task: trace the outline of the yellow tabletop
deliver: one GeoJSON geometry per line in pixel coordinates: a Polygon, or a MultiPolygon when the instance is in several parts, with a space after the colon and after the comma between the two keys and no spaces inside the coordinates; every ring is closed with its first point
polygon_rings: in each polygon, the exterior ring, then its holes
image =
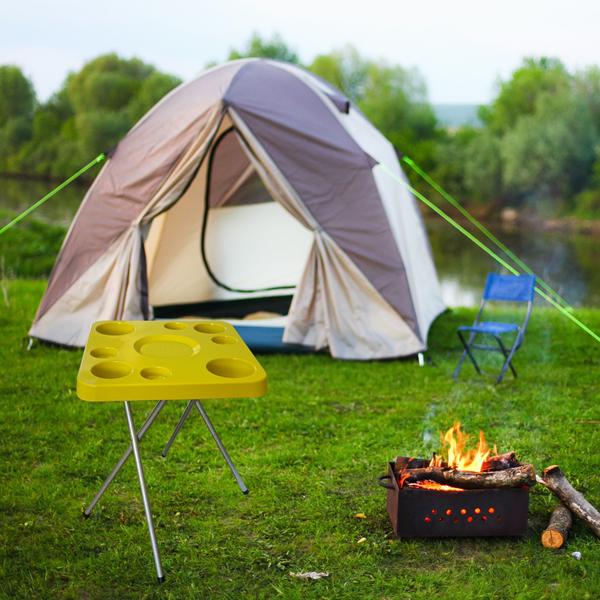
{"type": "Polygon", "coordinates": [[[133,400],[185,400],[226,397],[256,397],[266,393],[266,373],[234,328],[226,322],[181,320],[177,321],[105,321],[94,323],[91,329],[77,378],[77,394],[82,400],[98,402],[133,400]]]}

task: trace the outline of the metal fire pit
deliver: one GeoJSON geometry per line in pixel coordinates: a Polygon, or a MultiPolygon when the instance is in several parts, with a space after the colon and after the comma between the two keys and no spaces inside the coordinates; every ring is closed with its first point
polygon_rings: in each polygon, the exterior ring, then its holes
{"type": "Polygon", "coordinates": [[[528,488],[490,489],[482,489],[458,491],[444,491],[404,487],[399,487],[394,462],[389,462],[388,473],[379,478],[380,484],[387,489],[387,510],[396,536],[412,538],[437,537],[523,536],[527,533],[529,493],[528,488]]]}

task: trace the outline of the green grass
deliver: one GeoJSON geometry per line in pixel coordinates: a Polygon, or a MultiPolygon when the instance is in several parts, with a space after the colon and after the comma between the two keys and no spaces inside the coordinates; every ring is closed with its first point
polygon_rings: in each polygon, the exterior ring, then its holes
{"type": "MultiPolygon", "coordinates": [[[[0,296],[1,357],[0,594],[8,598],[406,598],[597,598],[600,590],[600,543],[580,522],[575,525],[565,550],[551,551],[541,547],[539,539],[555,500],[537,485],[532,492],[528,535],[524,539],[394,540],[385,509],[385,493],[374,481],[396,454],[424,455],[437,448],[436,433],[460,419],[472,434],[482,428],[500,450],[512,449],[539,468],[557,462],[591,502],[600,505],[600,415],[597,384],[600,348],[554,311],[536,308],[524,348],[515,359],[520,378],[497,387],[466,365],[458,385],[449,377],[458,355],[454,327],[472,318],[472,310],[460,310],[441,316],[430,333],[430,353],[435,365],[420,369],[414,360],[360,363],[335,361],[326,356],[261,356],[269,377],[269,393],[260,399],[206,401],[205,405],[252,493],[242,496],[197,414],[188,421],[166,461],[159,454],[184,404],[169,403],[141,446],[167,580],[161,587],[155,583],[154,567],[133,463],[127,465],[88,521],[80,514],[128,442],[122,404],[94,405],[77,400],[74,388],[81,352],[38,345],[28,352],[24,337],[44,287],[43,281],[4,281],[8,303],[0,296]],[[329,571],[329,578],[318,581],[301,581],[290,577],[289,571],[329,571]],[[580,562],[570,556],[575,549],[583,554],[580,562]],[[365,521],[352,518],[358,512],[367,513],[365,521]]],[[[577,313],[600,329],[600,310],[577,313]]],[[[134,405],[138,426],[151,405],[143,403],[134,405]]]]}
{"type": "MultiPolygon", "coordinates": [[[[66,232],[66,228],[60,225],[51,224],[32,218],[24,221],[8,230],[0,236],[0,276],[34,278],[45,277],[49,275],[54,264],[66,232]]],[[[0,226],[4,225],[17,215],[13,212],[4,210],[0,208],[0,226]]]]}

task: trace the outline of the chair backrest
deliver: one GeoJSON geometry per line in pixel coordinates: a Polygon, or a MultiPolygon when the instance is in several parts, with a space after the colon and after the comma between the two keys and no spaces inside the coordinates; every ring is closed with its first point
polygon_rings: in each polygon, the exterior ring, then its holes
{"type": "Polygon", "coordinates": [[[532,302],[534,298],[536,279],[535,275],[503,275],[495,273],[488,273],[483,294],[483,301],[490,301],[523,302],[532,302]]]}

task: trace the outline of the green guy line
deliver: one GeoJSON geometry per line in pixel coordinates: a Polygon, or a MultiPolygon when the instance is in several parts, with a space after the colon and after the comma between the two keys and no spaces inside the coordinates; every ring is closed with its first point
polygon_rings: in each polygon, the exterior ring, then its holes
{"type": "Polygon", "coordinates": [[[106,155],[102,153],[71,176],[31,206],[21,213],[0,229],[0,235],[7,231],[48,200],[71,183],[72,182],[95,165],[106,159],[106,155]]]}
{"type": "MultiPolygon", "coordinates": [[[[420,176],[456,209],[473,225],[478,229],[527,274],[533,275],[534,273],[530,267],[521,259],[515,254],[485,226],[468,212],[460,203],[430,176],[424,171],[408,156],[403,156],[402,160],[414,171],[420,176]]],[[[555,297],[567,310],[573,310],[567,301],[563,298],[543,280],[537,277],[540,286],[555,297]]]]}
{"type": "MultiPolygon", "coordinates": [[[[519,276],[520,272],[502,258],[467,230],[463,227],[436,205],[411,186],[410,184],[399,177],[385,164],[379,162],[379,166],[389,175],[394,179],[406,187],[411,193],[475,244],[511,273],[519,276]]],[[[538,294],[589,335],[600,343],[600,336],[561,305],[538,286],[536,285],[535,290],[538,294]]]]}

